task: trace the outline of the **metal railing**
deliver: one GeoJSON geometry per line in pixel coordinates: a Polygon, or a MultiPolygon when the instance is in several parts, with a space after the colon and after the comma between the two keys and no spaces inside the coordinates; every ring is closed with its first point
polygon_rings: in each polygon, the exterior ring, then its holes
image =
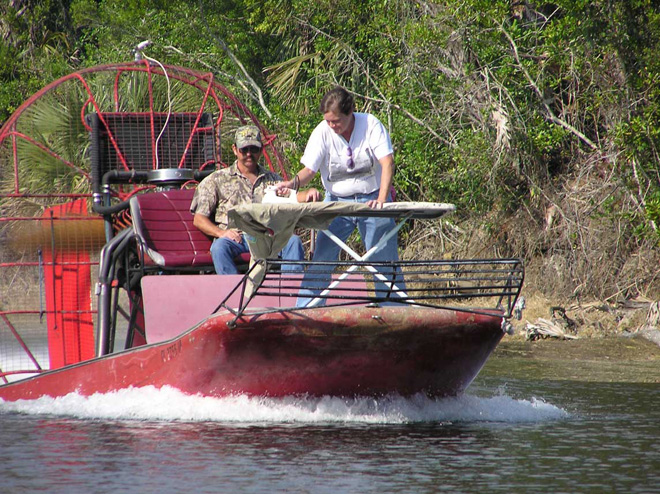
{"type": "Polygon", "coordinates": [[[500,313],[503,318],[510,318],[521,290],[524,278],[524,268],[521,259],[489,259],[379,262],[365,261],[306,262],[269,259],[257,261],[246,274],[242,281],[223,301],[216,309],[224,308],[235,314],[234,323],[248,308],[251,315],[283,310],[309,310],[320,305],[327,306],[347,306],[375,304],[422,307],[488,314],[500,313]],[[253,303],[259,296],[278,297],[282,300],[281,307],[270,309],[255,308],[253,303]],[[241,294],[237,309],[230,307],[227,302],[239,289],[241,294]],[[254,283],[253,275],[258,269],[266,272],[261,281],[254,283]],[[299,270],[286,270],[294,266],[299,270]],[[305,270],[304,276],[300,268],[305,270]]]}

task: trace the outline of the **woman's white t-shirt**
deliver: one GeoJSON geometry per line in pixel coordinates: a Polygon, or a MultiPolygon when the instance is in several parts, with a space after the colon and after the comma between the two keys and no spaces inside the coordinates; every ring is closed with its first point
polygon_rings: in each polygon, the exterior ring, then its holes
{"type": "Polygon", "coordinates": [[[365,113],[354,113],[355,125],[349,141],[332,130],[325,120],[316,127],[310,136],[301,161],[305,167],[315,172],[320,171],[323,185],[325,190],[335,195],[343,197],[355,194],[366,194],[379,190],[381,179],[381,166],[379,160],[393,152],[391,141],[388,133],[384,126],[375,116],[365,113]]]}

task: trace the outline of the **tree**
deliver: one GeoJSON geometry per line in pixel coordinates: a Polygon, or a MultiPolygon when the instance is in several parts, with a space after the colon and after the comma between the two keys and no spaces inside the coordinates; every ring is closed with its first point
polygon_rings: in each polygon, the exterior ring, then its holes
{"type": "Polygon", "coordinates": [[[296,168],[309,134],[320,119],[316,106],[323,91],[339,83],[354,93],[359,110],[374,112],[391,129],[398,168],[395,185],[403,199],[454,202],[459,207],[453,221],[474,234],[462,243],[455,237],[455,248],[480,255],[495,251],[539,261],[531,266],[547,283],[549,291],[602,297],[631,296],[656,282],[644,263],[654,263],[660,217],[660,59],[660,8],[650,0],[559,0],[549,3],[503,0],[430,1],[388,0],[353,2],[346,0],[188,0],[176,3],[135,0],[84,0],[32,2],[14,0],[0,10],[0,79],[0,110],[5,119],[24,98],[69,68],[127,60],[138,42],[152,39],[148,54],[157,59],[211,71],[247,101],[277,134],[292,168],[296,168]],[[34,28],[44,15],[43,30],[34,28]]]}

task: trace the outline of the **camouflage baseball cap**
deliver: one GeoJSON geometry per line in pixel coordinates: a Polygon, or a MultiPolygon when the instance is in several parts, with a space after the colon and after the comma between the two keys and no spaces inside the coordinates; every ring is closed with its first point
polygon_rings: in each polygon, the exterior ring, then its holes
{"type": "Polygon", "coordinates": [[[247,126],[243,126],[237,129],[235,135],[235,144],[238,149],[241,149],[248,146],[255,146],[262,147],[261,134],[259,130],[256,126],[249,125],[247,126]]]}

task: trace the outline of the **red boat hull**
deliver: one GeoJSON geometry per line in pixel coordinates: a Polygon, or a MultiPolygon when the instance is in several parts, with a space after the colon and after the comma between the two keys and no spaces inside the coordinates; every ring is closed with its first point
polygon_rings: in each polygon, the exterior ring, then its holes
{"type": "Polygon", "coordinates": [[[464,390],[476,376],[502,337],[501,316],[412,307],[372,308],[366,307],[334,308],[298,312],[277,312],[255,316],[244,315],[233,330],[226,325],[234,316],[225,312],[213,316],[174,339],[79,363],[0,387],[0,398],[9,401],[47,396],[57,397],[76,392],[83,396],[131,387],[154,386],[172,386],[186,393],[217,397],[238,394],[278,397],[290,395],[335,396],[378,395],[397,393],[405,396],[422,392],[432,396],[456,395],[464,390]]]}

